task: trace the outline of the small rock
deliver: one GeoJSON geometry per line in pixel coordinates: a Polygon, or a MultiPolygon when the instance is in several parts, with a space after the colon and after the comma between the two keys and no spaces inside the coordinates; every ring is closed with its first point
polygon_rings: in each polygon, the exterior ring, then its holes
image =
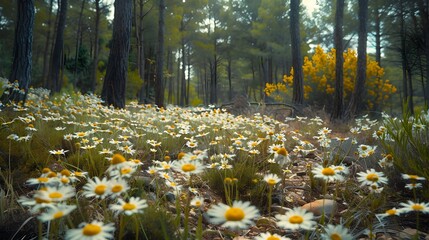
{"type": "Polygon", "coordinates": [[[337,209],[337,204],[334,200],[328,199],[320,199],[306,204],[302,206],[302,208],[313,213],[313,214],[317,216],[321,216],[323,212],[326,216],[331,216],[331,215],[336,213],[337,209]]]}
{"type": "Polygon", "coordinates": [[[238,237],[234,237],[233,240],[249,240],[251,239],[240,236],[236,236],[238,237]]]}
{"type": "Polygon", "coordinates": [[[256,226],[258,227],[269,226],[275,226],[275,221],[269,218],[265,217],[263,217],[259,218],[256,222],[256,226]]]}

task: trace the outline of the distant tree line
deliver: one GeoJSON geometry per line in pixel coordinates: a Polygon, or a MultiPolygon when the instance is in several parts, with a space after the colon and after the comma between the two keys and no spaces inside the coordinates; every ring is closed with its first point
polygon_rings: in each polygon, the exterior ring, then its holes
{"type": "Polygon", "coordinates": [[[428,1],[423,0],[375,1],[362,0],[356,1],[319,1],[319,6],[310,17],[300,0],[196,0],[176,1],[154,0],[114,0],[116,12],[112,21],[107,18],[113,6],[102,0],[22,0],[12,1],[0,0],[0,53],[4,56],[0,60],[0,76],[8,78],[10,82],[18,81],[22,89],[16,95],[13,91],[1,97],[3,102],[24,100],[29,86],[49,88],[53,94],[64,89],[100,94],[107,104],[122,108],[128,99],[136,99],[141,103],[154,103],[160,106],[175,104],[182,106],[204,104],[216,104],[232,101],[236,95],[244,95],[252,101],[274,101],[263,92],[266,83],[278,83],[293,68],[295,72],[292,98],[285,101],[298,105],[305,104],[302,71],[303,57],[309,55],[316,45],[337,49],[337,68],[335,80],[334,106],[331,110],[331,118],[336,119],[350,118],[365,110],[365,69],[368,55],[367,46],[376,50],[372,56],[382,66],[391,72],[392,81],[400,86],[400,101],[406,103],[409,111],[413,111],[415,101],[420,105],[429,103],[429,28],[428,1]],[[357,78],[350,102],[345,103],[343,94],[342,53],[348,48],[358,48],[357,78]]]}

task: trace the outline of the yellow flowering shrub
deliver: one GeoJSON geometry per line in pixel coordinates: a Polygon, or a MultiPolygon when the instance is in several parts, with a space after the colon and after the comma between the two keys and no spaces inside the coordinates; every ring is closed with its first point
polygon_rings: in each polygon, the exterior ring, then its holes
{"type": "MultiPolygon", "coordinates": [[[[311,58],[305,56],[303,65],[304,83],[304,98],[310,103],[322,104],[328,107],[331,106],[335,89],[335,48],[326,53],[320,46],[316,46],[315,52],[311,58]]],[[[367,94],[365,100],[369,109],[373,109],[377,105],[379,105],[397,91],[396,87],[391,84],[389,80],[383,79],[384,73],[384,69],[380,67],[376,61],[369,59],[367,60],[366,85],[367,94]]],[[[355,82],[357,75],[357,55],[356,51],[352,49],[348,49],[344,54],[344,64],[343,68],[344,76],[344,96],[347,102],[353,91],[355,82]]],[[[270,84],[268,82],[264,90],[267,96],[271,96],[276,100],[282,100],[286,94],[291,94],[288,89],[292,89],[293,83],[293,69],[291,69],[290,74],[283,77],[283,82],[270,84]]]]}

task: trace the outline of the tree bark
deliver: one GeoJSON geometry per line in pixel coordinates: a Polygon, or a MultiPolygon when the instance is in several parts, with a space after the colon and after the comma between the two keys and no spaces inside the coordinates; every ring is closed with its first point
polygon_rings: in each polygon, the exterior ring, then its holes
{"type": "Polygon", "coordinates": [[[292,62],[294,73],[293,86],[293,90],[292,103],[302,105],[304,101],[303,72],[302,66],[303,64],[300,45],[301,44],[300,33],[299,8],[300,0],[290,0],[290,31],[291,35],[292,57],[292,62]]]}
{"type": "Polygon", "coordinates": [[[18,0],[17,15],[18,15],[15,30],[13,54],[13,60],[11,73],[9,79],[11,83],[17,81],[19,85],[19,89],[10,88],[9,91],[5,91],[0,100],[5,104],[10,101],[21,102],[26,103],[25,102],[28,91],[29,83],[31,82],[32,60],[32,53],[33,31],[34,20],[35,12],[33,0],[18,0]]]}
{"type": "Polygon", "coordinates": [[[423,29],[424,39],[424,54],[426,58],[426,86],[424,90],[423,88],[425,100],[426,105],[429,105],[429,14],[428,10],[429,6],[429,2],[426,0],[419,0],[418,2],[419,10],[421,18],[421,24],[423,29]]]}
{"type": "Polygon", "coordinates": [[[165,24],[165,0],[160,0],[159,3],[159,7],[158,38],[157,61],[157,66],[155,86],[155,104],[160,108],[164,107],[164,91],[163,76],[164,54],[164,46],[165,24]]]}
{"type": "Polygon", "coordinates": [[[100,30],[99,30],[101,10],[100,4],[101,0],[95,0],[95,11],[96,9],[95,18],[95,29],[94,46],[94,50],[92,70],[91,82],[90,87],[90,91],[95,92],[97,81],[98,64],[99,52],[99,40],[100,30]]]}
{"type": "Polygon", "coordinates": [[[44,48],[43,63],[43,69],[42,76],[43,86],[48,87],[49,64],[50,58],[50,53],[51,53],[50,49],[52,22],[52,14],[53,4],[53,0],[50,0],[49,7],[48,19],[47,24],[46,40],[44,48]]]}
{"type": "Polygon", "coordinates": [[[366,74],[367,62],[367,32],[368,0],[359,0],[359,12],[358,16],[359,20],[358,48],[357,71],[357,78],[355,82],[354,89],[348,109],[346,114],[348,118],[353,118],[362,111],[363,107],[363,103],[365,91],[366,74]]]}
{"type": "Polygon", "coordinates": [[[335,78],[335,88],[333,108],[331,115],[331,120],[340,120],[343,118],[344,106],[343,99],[344,85],[343,66],[344,62],[343,55],[343,22],[344,4],[344,0],[337,0],[336,7],[335,19],[334,40],[334,46],[336,50],[336,55],[335,78]]]}
{"type": "Polygon", "coordinates": [[[108,61],[106,74],[103,85],[102,94],[101,96],[107,105],[112,105],[117,108],[125,108],[125,93],[127,74],[131,32],[132,8],[132,0],[115,0],[114,4],[115,10],[113,25],[113,33],[110,52],[108,61]]]}
{"type": "Polygon", "coordinates": [[[68,6],[68,0],[62,0],[58,2],[60,10],[55,43],[52,55],[50,69],[50,83],[51,81],[50,88],[51,92],[60,92],[62,85],[62,80],[60,76],[60,70],[62,69],[63,61],[63,44],[64,30],[66,21],[66,17],[68,6]]]}

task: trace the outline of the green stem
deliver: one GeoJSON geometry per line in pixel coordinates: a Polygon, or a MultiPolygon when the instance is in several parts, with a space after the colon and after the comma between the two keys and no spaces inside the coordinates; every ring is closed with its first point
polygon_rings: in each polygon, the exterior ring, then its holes
{"type": "Polygon", "coordinates": [[[118,239],[121,240],[123,236],[125,226],[124,221],[124,216],[125,215],[121,214],[120,219],[119,228],[118,239]]]}
{"type": "Polygon", "coordinates": [[[272,194],[273,186],[271,185],[269,185],[268,200],[268,215],[271,215],[271,210],[272,198],[272,194]]]}

